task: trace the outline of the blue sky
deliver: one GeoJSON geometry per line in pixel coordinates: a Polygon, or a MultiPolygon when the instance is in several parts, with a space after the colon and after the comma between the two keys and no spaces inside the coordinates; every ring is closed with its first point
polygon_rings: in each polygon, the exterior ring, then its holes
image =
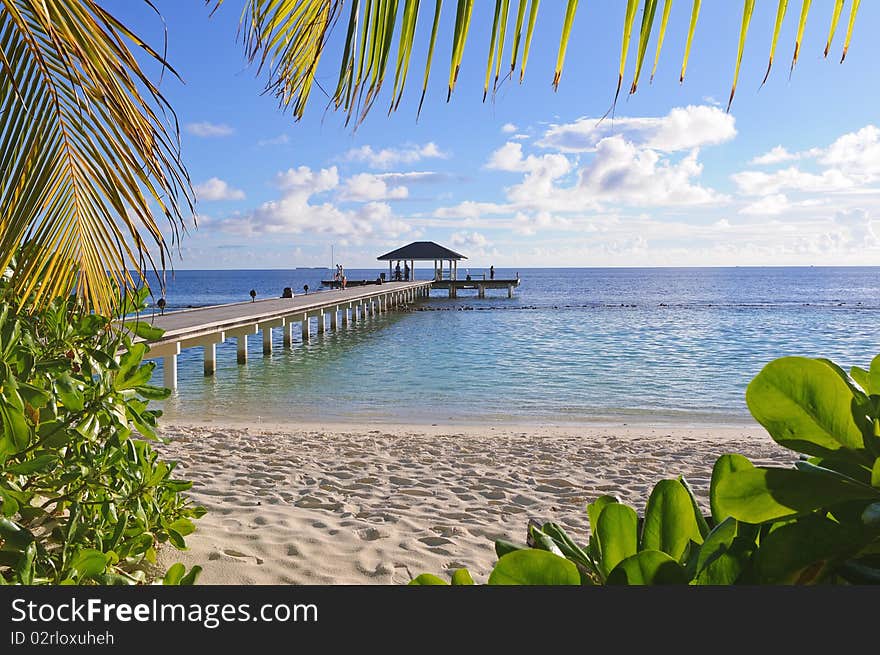
{"type": "MultiPolygon", "coordinates": [[[[589,266],[872,265],[880,263],[880,121],[875,70],[880,48],[870,29],[880,23],[880,2],[863,2],[846,63],[839,62],[850,2],[846,5],[829,59],[822,58],[833,0],[813,1],[797,68],[788,76],[801,3],[790,3],[769,81],[758,90],[766,67],[776,2],[757,2],[746,46],[737,94],[730,113],[724,112],[732,78],[742,9],[740,2],[704,1],[684,85],[677,84],[691,2],[675,0],[655,80],[648,84],[655,44],[651,42],[638,93],[619,100],[613,121],[597,122],[609,107],[616,84],[624,6],[622,0],[594,0],[579,3],[560,87],[554,94],[551,83],[565,2],[543,1],[524,83],[504,82],[495,96],[481,102],[493,2],[477,0],[456,93],[445,103],[453,3],[445,3],[433,72],[420,119],[415,121],[431,11],[420,16],[409,86],[396,113],[386,116],[389,87],[360,128],[345,127],[343,114],[326,110],[326,97],[315,88],[305,117],[298,123],[262,91],[266,80],[247,64],[236,36],[242,1],[229,0],[212,16],[201,1],[154,0],[167,26],[169,60],[185,83],[166,75],[160,87],[178,114],[184,159],[196,188],[198,226],[190,228],[173,263],[175,268],[288,268],[331,264],[330,249],[346,267],[377,267],[375,256],[413,240],[435,240],[468,255],[472,267],[589,266]]],[[[163,24],[145,4],[128,0],[108,0],[104,6],[154,44],[162,45],[163,24]]],[[[326,87],[334,84],[343,29],[339,27],[317,77],[326,87]]],[[[634,67],[635,37],[623,86],[628,87],[634,67]]]]}

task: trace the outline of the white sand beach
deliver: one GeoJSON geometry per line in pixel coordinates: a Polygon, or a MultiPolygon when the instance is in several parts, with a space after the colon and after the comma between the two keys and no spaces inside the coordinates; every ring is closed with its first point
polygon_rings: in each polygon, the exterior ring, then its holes
{"type": "Polygon", "coordinates": [[[190,496],[209,510],[187,542],[190,549],[182,553],[167,545],[160,552],[160,564],[167,566],[176,561],[203,565],[202,584],[402,584],[424,571],[446,576],[458,567],[468,567],[477,582],[485,582],[495,560],[494,538],[523,542],[528,519],[553,520],[563,525],[577,541],[585,542],[588,532],[585,504],[602,494],[612,494],[642,510],[655,481],[683,473],[706,508],[713,461],[724,452],[740,452],[757,463],[789,465],[795,458],[772,441],[761,427],[681,428],[618,426],[537,427],[533,426],[396,426],[292,425],[226,426],[189,424],[165,426],[162,434],[173,441],[160,447],[166,457],[180,462],[178,477],[194,480],[190,496]]]}

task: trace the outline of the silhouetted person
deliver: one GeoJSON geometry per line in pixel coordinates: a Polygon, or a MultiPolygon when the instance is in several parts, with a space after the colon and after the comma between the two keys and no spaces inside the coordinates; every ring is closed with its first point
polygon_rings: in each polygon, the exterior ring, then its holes
{"type": "Polygon", "coordinates": [[[400,282],[401,278],[401,269],[399,261],[396,265],[395,270],[395,280],[400,282]]]}
{"type": "Polygon", "coordinates": [[[164,310],[166,306],[166,302],[164,298],[160,298],[157,302],[157,305],[160,310],[160,315],[164,315],[164,310]]]}
{"type": "Polygon", "coordinates": [[[303,287],[304,291],[306,295],[308,294],[309,286],[308,284],[304,284],[303,287]]]}
{"type": "Polygon", "coordinates": [[[291,287],[285,287],[282,294],[281,298],[293,298],[293,294],[292,289],[291,287]]]}
{"type": "Polygon", "coordinates": [[[409,282],[410,270],[408,263],[405,263],[404,272],[404,280],[409,282]]]}
{"type": "Polygon", "coordinates": [[[494,269],[494,265],[490,266],[490,280],[493,280],[494,278],[495,273],[494,269]]]}
{"type": "Polygon", "coordinates": [[[257,294],[255,290],[253,289],[251,289],[249,293],[250,297],[252,298],[252,302],[254,302],[257,294]]]}

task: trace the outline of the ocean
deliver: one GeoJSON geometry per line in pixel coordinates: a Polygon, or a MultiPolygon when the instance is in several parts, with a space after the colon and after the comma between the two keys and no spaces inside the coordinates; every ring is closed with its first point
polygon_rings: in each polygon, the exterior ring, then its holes
{"type": "MultiPolygon", "coordinates": [[[[788,355],[830,358],[844,367],[867,365],[880,349],[880,267],[670,268],[495,269],[498,279],[520,275],[522,282],[509,299],[505,290],[488,291],[485,300],[466,290],[453,300],[439,290],[407,312],[390,312],[301,343],[295,330],[292,350],[283,349],[281,330],[276,330],[273,354],[263,357],[261,339],[251,339],[247,365],[237,365],[234,339],[217,346],[217,374],[203,376],[201,348],[186,349],[178,359],[179,390],[160,405],[170,423],[176,418],[212,420],[373,423],[564,423],[740,424],[752,422],[745,401],[745,387],[769,360],[788,355]]],[[[180,271],[168,279],[167,310],[249,300],[250,288],[261,298],[280,296],[284,287],[320,294],[320,280],[333,275],[329,269],[180,271]]],[[[349,279],[376,279],[380,269],[346,271],[349,279]]],[[[478,278],[488,271],[460,268],[478,278]]],[[[418,278],[429,278],[431,270],[417,269],[418,278]]],[[[161,385],[161,362],[153,381],[161,385]]]]}

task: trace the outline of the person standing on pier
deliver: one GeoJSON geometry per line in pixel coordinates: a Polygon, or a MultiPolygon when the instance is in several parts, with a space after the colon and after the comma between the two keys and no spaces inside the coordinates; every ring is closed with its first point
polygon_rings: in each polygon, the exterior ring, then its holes
{"type": "Polygon", "coordinates": [[[399,282],[402,278],[401,277],[401,271],[400,262],[398,261],[395,268],[395,280],[399,282]]]}
{"type": "Polygon", "coordinates": [[[404,279],[405,281],[409,281],[410,272],[410,268],[408,263],[405,262],[404,269],[404,279]]]}
{"type": "Polygon", "coordinates": [[[494,269],[494,265],[493,265],[491,266],[490,267],[490,280],[494,280],[495,271],[494,269]]]}

